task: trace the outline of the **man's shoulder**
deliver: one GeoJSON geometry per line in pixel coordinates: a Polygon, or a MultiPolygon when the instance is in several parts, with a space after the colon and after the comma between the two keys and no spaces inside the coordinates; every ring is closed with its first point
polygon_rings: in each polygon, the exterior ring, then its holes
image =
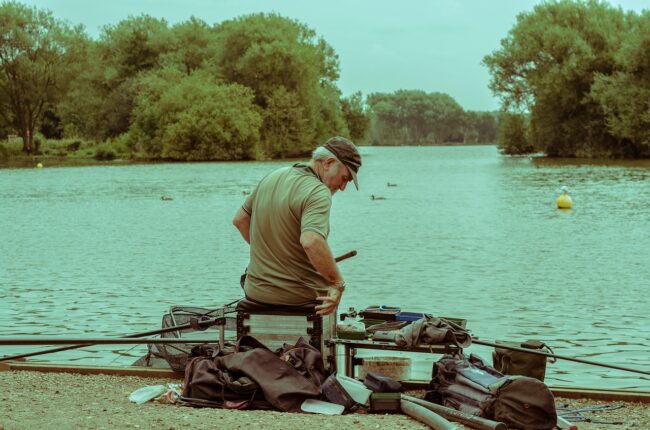
{"type": "Polygon", "coordinates": [[[331,199],[331,193],[325,184],[308,169],[301,165],[294,165],[279,168],[269,174],[262,182],[275,183],[284,182],[284,186],[290,187],[284,189],[289,190],[293,190],[292,194],[297,193],[302,196],[307,197],[311,197],[331,199]],[[290,182],[293,185],[289,186],[290,182]]]}
{"type": "Polygon", "coordinates": [[[297,175],[296,180],[298,188],[306,195],[314,197],[331,199],[331,194],[329,190],[325,184],[319,179],[313,175],[307,173],[299,172],[295,174],[297,175]]]}

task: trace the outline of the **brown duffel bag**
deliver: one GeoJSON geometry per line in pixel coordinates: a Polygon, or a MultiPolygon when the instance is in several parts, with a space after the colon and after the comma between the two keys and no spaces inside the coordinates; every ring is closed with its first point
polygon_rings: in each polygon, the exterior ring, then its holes
{"type": "Polygon", "coordinates": [[[258,384],[241,372],[233,372],[223,368],[211,357],[194,357],[188,361],[186,365],[182,396],[180,402],[185,405],[201,407],[212,407],[230,409],[245,409],[252,408],[255,400],[255,408],[266,409],[270,408],[261,395],[258,384]]]}
{"type": "Polygon", "coordinates": [[[264,408],[265,404],[279,410],[289,412],[298,412],[303,401],[308,398],[318,398],[321,393],[320,385],[304,376],[291,363],[281,359],[259,342],[250,336],[244,336],[239,340],[235,353],[214,357],[198,357],[189,361],[185,371],[182,402],[192,404],[192,399],[199,399],[192,405],[243,409],[248,408],[264,408]]]}

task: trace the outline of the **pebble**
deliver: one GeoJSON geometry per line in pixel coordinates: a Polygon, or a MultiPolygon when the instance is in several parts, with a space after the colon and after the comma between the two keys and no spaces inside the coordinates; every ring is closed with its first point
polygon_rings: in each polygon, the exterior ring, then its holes
{"type": "MultiPolygon", "coordinates": [[[[277,412],[255,411],[235,411],[215,409],[194,409],[171,405],[150,403],[138,406],[128,400],[128,395],[137,389],[148,385],[167,384],[178,380],[100,375],[84,375],[8,371],[0,373],[0,386],[13,396],[3,396],[2,408],[12,414],[0,414],[0,430],[36,428],[72,428],[79,430],[125,428],[165,428],[169,430],[186,429],[190,427],[194,430],[214,430],[216,420],[219,428],[259,428],[274,430],[285,430],[291,428],[311,428],[318,427],[368,429],[400,428],[405,429],[426,429],[427,427],[403,415],[352,414],[329,417],[304,414],[285,414],[277,412]],[[34,414],[34,404],[47,405],[42,414],[34,414]],[[86,413],[79,414],[80,409],[86,413]]],[[[609,426],[593,423],[578,423],[579,430],[603,430],[607,428],[637,430],[650,428],[650,405],[637,403],[624,403],[624,408],[592,414],[591,418],[606,421],[623,421],[624,425],[609,426]]],[[[586,399],[580,400],[559,399],[558,402],[576,408],[603,405],[613,403],[586,399]]],[[[418,396],[416,392],[409,394],[418,396]]]]}

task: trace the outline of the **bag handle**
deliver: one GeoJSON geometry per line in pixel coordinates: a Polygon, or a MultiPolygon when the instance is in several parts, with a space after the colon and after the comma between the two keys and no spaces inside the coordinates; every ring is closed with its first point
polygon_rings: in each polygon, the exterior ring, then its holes
{"type": "MultiPolygon", "coordinates": [[[[554,351],[545,343],[541,341],[533,340],[529,340],[522,343],[520,347],[531,349],[536,349],[543,350],[550,353],[550,354],[554,354],[554,351]]],[[[550,363],[555,363],[558,359],[555,357],[547,357],[550,363]]]]}

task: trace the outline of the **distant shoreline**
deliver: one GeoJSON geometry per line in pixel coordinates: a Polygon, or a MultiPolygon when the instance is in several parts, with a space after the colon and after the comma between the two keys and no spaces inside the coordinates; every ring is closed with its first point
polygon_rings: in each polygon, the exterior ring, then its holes
{"type": "MultiPolygon", "coordinates": [[[[268,161],[299,160],[308,158],[310,154],[306,154],[302,157],[297,157],[293,156],[280,159],[268,160],[217,160],[191,161],[167,159],[151,159],[139,157],[127,158],[129,157],[121,157],[108,160],[106,159],[98,159],[93,156],[84,157],[76,156],[70,157],[66,156],[48,155],[26,155],[21,153],[20,155],[11,154],[4,159],[0,158],[0,169],[5,168],[36,168],[39,162],[45,167],[72,167],[95,166],[106,166],[140,164],[192,163],[231,162],[268,161]]],[[[441,147],[460,146],[484,146],[495,145],[495,143],[477,143],[465,144],[453,143],[435,144],[409,145],[358,145],[361,147],[380,148],[385,147],[433,147],[437,146],[441,147]]]]}

